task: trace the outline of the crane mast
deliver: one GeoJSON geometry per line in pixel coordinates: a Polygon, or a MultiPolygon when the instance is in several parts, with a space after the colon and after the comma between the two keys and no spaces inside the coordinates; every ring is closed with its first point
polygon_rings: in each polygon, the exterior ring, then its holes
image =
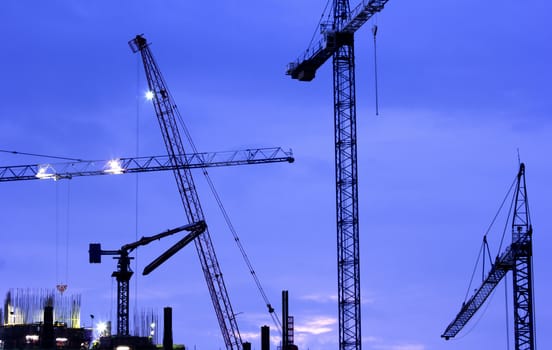
{"type": "Polygon", "coordinates": [[[532,270],[532,226],[530,220],[525,177],[525,166],[522,162],[519,169],[513,203],[512,228],[512,243],[497,258],[493,264],[487,276],[481,285],[474,293],[462,306],[460,311],[455,318],[447,327],[441,336],[447,340],[457,335],[485,302],[495,288],[510,270],[513,274],[514,325],[515,350],[535,350],[534,316],[532,270]]]}
{"type": "Polygon", "coordinates": [[[357,151],[355,73],[354,44],[354,33],[376,13],[382,10],[388,0],[364,0],[351,11],[348,0],[333,0],[333,24],[324,24],[323,31],[324,38],[313,51],[308,51],[302,58],[289,64],[286,74],[301,81],[311,81],[315,76],[316,71],[328,58],[333,56],[334,143],[335,149],[337,245],[338,285],[339,350],[361,350],[361,318],[359,236],[357,151]]]}
{"type": "Polygon", "coordinates": [[[175,228],[150,237],[142,237],[139,241],[124,245],[118,250],[102,250],[100,243],[91,243],[89,246],[89,259],[90,263],[101,263],[101,256],[106,255],[114,255],[117,262],[117,270],[112,273],[112,277],[115,277],[117,281],[117,335],[123,337],[129,335],[129,312],[130,280],[133,274],[130,264],[132,258],[128,254],[140,246],[146,245],[154,241],[166,237],[185,230],[191,232],[146,267],[143,273],[144,275],[148,274],[166,260],[193,240],[206,229],[205,221],[192,224],[186,225],[175,228]]]}
{"type": "MultiPolygon", "coordinates": [[[[339,342],[341,350],[361,350],[360,270],[359,253],[358,187],[357,160],[356,127],[356,109],[354,55],[354,34],[344,33],[335,37],[341,42],[333,58],[334,128],[336,184],[337,232],[338,293],[339,342]]],[[[334,1],[334,27],[339,31],[348,19],[349,9],[348,0],[334,1]]]]}
{"type": "MultiPolygon", "coordinates": [[[[204,221],[204,215],[190,170],[177,165],[182,161],[178,154],[185,154],[184,148],[177,123],[179,113],[158,67],[154,59],[146,39],[142,35],[138,35],[128,43],[134,53],[140,52],[149,88],[153,95],[153,101],[154,107],[168,154],[175,167],[173,172],[189,223],[204,221]]],[[[194,240],[210,295],[227,350],[242,348],[241,337],[215,252],[209,231],[207,228],[203,234],[194,240]]]]}
{"type": "Polygon", "coordinates": [[[512,227],[512,249],[516,252],[515,256],[513,272],[514,321],[514,329],[516,350],[535,350],[534,317],[532,270],[532,226],[530,220],[526,189],[525,172],[525,165],[522,163],[520,167],[514,204],[514,211],[512,227]]]}

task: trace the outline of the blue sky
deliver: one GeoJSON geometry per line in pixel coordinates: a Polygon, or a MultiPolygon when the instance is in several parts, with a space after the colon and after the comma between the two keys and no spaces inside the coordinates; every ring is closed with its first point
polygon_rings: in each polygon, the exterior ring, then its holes
{"type": "MultiPolygon", "coordinates": [[[[6,1],[1,3],[0,28],[3,34],[1,62],[0,149],[91,159],[165,153],[151,104],[142,98],[147,86],[138,56],[132,54],[126,42],[141,32],[145,35],[200,151],[212,151],[274,146],[293,148],[296,163],[212,169],[211,175],[270,300],[279,307],[281,289],[290,290],[290,313],[295,316],[297,342],[302,349],[335,349],[337,345],[337,296],[331,64],[323,66],[312,83],[299,83],[284,75],[286,64],[299,56],[308,45],[324,7],[324,1],[161,2],[131,1],[6,1]]],[[[511,312],[511,298],[505,299],[504,283],[499,286],[489,305],[457,340],[445,342],[439,336],[461,305],[483,235],[517,170],[517,148],[527,166],[528,195],[534,229],[534,267],[538,347],[551,348],[550,328],[552,324],[549,246],[552,165],[549,160],[552,126],[551,77],[552,33],[547,22],[552,5],[543,0],[529,2],[419,1],[391,0],[377,19],[380,116],[375,117],[374,96],[372,20],[356,34],[356,42],[363,349],[370,350],[488,349],[506,348],[506,304],[511,312]]],[[[88,265],[88,243],[99,242],[108,250],[186,222],[176,188],[170,172],[115,177],[81,178],[70,181],[2,183],[2,242],[0,294],[10,288],[52,288],[61,281],[69,285],[68,293],[82,294],[84,316],[94,312],[96,319],[114,317],[114,284],[110,276],[116,264],[106,258],[101,265],[88,265]]],[[[216,349],[224,346],[194,248],[188,247],[148,277],[134,276],[131,305],[140,309],[172,306],[175,319],[175,341],[199,349],[216,349]]],[[[259,327],[272,321],[207,187],[198,171],[196,182],[242,336],[259,350],[259,327]]],[[[172,243],[170,238],[139,250],[137,272],[172,243]]],[[[43,159],[0,153],[0,165],[40,163],[43,159]]]]}

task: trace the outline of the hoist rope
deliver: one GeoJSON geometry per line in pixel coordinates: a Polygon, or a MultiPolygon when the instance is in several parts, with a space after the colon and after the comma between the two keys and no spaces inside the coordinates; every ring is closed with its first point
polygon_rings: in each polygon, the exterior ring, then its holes
{"type": "Polygon", "coordinates": [[[467,300],[471,290],[471,288],[475,274],[477,270],[477,267],[481,258],[482,253],[484,250],[484,241],[481,245],[476,261],[470,280],[464,299],[464,303],[467,300]]]}
{"type": "Polygon", "coordinates": [[[56,270],[55,283],[58,284],[59,282],[59,184],[56,180],[55,187],[55,235],[56,239],[55,246],[55,262],[56,270]]]}
{"type": "Polygon", "coordinates": [[[376,39],[378,28],[377,24],[375,24],[372,28],[374,47],[374,68],[375,90],[375,113],[377,117],[379,114],[379,107],[378,86],[378,79],[377,58],[377,48],[376,39]]]}
{"type": "MultiPolygon", "coordinates": [[[[532,318],[533,326],[534,344],[535,350],[537,349],[537,338],[538,340],[537,333],[537,327],[535,314],[533,311],[533,320],[532,318]]],[[[531,289],[533,292],[533,305],[536,305],[536,299],[535,292],[535,288],[533,288],[533,277],[531,280],[531,289]]],[[[532,263],[531,265],[530,276],[534,276],[533,265],[532,263]]]]}
{"type": "MultiPolygon", "coordinates": [[[[136,135],[135,156],[139,158],[140,142],[140,109],[142,98],[140,95],[140,76],[141,60],[139,55],[136,55],[136,125],[136,135]]],[[[139,171],[135,175],[135,241],[138,241],[139,221],[139,171]]],[[[138,305],[138,275],[134,280],[134,314],[137,315],[138,305]]],[[[138,270],[138,248],[135,251],[134,267],[137,272],[138,270]]]]}
{"type": "Polygon", "coordinates": [[[462,339],[471,333],[477,326],[486,313],[491,303],[494,296],[493,292],[489,297],[484,309],[483,310],[479,315],[479,318],[474,321],[472,327],[465,332],[464,332],[462,336],[449,339],[450,340],[458,340],[462,339]]]}
{"type": "MultiPolygon", "coordinates": [[[[483,242],[479,251],[477,259],[473,269],[468,288],[465,296],[464,303],[468,298],[478,265],[482,254],[484,255],[485,251],[484,248],[487,247],[487,251],[490,259],[490,253],[487,241],[487,237],[489,234],[500,213],[502,210],[506,201],[511,193],[513,188],[516,183],[517,178],[516,177],[510,186],[499,207],[496,213],[488,227],[485,233],[483,238],[483,242]]],[[[505,231],[503,231],[500,246],[498,251],[500,252],[504,238],[505,231]]],[[[482,271],[483,276],[482,279],[484,279],[484,265],[482,271]]],[[[493,264],[491,259],[491,261],[491,267],[493,264]]],[[[511,213],[511,206],[509,211],[511,213]]],[[[509,219],[505,221],[508,223],[509,219]]],[[[510,213],[507,217],[509,218],[510,213]]]]}
{"type": "Polygon", "coordinates": [[[67,181],[67,197],[66,220],[66,225],[65,258],[65,279],[64,284],[68,284],[69,264],[69,249],[70,227],[70,217],[71,201],[70,203],[71,195],[71,181],[67,181]]]}
{"type": "MultiPolygon", "coordinates": [[[[326,3],[326,4],[319,20],[314,30],[310,41],[307,47],[310,49],[311,48],[316,36],[317,36],[318,32],[319,31],[325,15],[329,5],[330,1],[328,0],[326,3]]],[[[329,17],[330,15],[329,11],[326,17],[330,18],[329,17]]]]}
{"type": "MultiPolygon", "coordinates": [[[[502,235],[499,246],[497,252],[497,257],[499,253],[500,254],[505,237],[510,217],[515,200],[515,193],[512,197],[512,199],[508,213],[508,215],[504,226],[502,235]]],[[[517,181],[517,177],[512,184],[503,202],[504,203],[506,199],[506,198],[512,190],[512,189],[517,181]]]]}
{"type": "MultiPolygon", "coordinates": [[[[227,225],[237,245],[253,279],[267,307],[272,318],[280,333],[282,333],[282,327],[280,321],[265,292],[255,271],[243,246],[226,210],[206,169],[202,169],[203,174],[216,201],[227,225]]],[[[199,153],[195,145],[187,127],[179,113],[176,113],[179,122],[194,153],[199,153]]]]}
{"type": "Polygon", "coordinates": [[[507,350],[510,350],[510,343],[509,326],[510,322],[509,321],[509,317],[508,298],[508,282],[507,275],[504,276],[505,296],[505,300],[506,320],[506,336],[507,350]]]}
{"type": "MultiPolygon", "coordinates": [[[[65,227],[62,228],[61,222],[62,212],[61,204],[62,206],[60,184],[56,181],[55,190],[55,247],[55,255],[56,277],[55,275],[56,283],[56,287],[59,285],[68,285],[69,263],[69,248],[70,226],[70,203],[71,191],[70,182],[67,182],[65,217],[65,227]],[[63,263],[61,257],[63,253],[62,247],[61,236],[63,230],[65,234],[64,250],[65,256],[63,263]],[[60,265],[65,264],[64,276],[62,276],[60,265]]],[[[63,293],[64,290],[58,290],[63,293]]]]}
{"type": "Polygon", "coordinates": [[[487,229],[485,233],[485,235],[488,235],[492,227],[499,215],[506,201],[512,190],[512,189],[516,183],[517,178],[514,178],[514,180],[510,186],[500,205],[500,206],[492,220],[487,229]]]}

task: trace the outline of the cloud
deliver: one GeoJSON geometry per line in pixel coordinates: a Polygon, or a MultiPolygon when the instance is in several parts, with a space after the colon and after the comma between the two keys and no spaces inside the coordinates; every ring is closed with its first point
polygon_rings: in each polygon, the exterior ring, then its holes
{"type": "MultiPolygon", "coordinates": [[[[240,337],[241,335],[242,339],[247,339],[247,341],[255,340],[261,337],[259,332],[242,332],[244,331],[240,332],[240,337]]],[[[279,341],[279,338],[278,339],[279,341]]]]}
{"type": "MultiPolygon", "coordinates": [[[[337,295],[333,294],[332,295],[316,294],[308,294],[300,297],[301,300],[309,301],[313,302],[327,304],[325,303],[330,303],[334,304],[337,303],[338,299],[337,295]]],[[[362,296],[361,299],[361,304],[373,304],[376,300],[372,297],[368,297],[362,296]]]]}
{"type": "Polygon", "coordinates": [[[424,350],[427,348],[423,345],[419,344],[402,344],[400,345],[385,345],[374,347],[374,349],[389,350],[424,350]]]}
{"type": "Polygon", "coordinates": [[[320,334],[330,332],[334,329],[331,327],[337,323],[337,319],[332,317],[324,316],[317,316],[310,320],[308,320],[302,324],[297,324],[295,327],[295,333],[305,333],[317,335],[320,334]]]}
{"type": "Polygon", "coordinates": [[[327,303],[332,302],[332,303],[337,301],[337,295],[332,295],[312,294],[307,294],[309,295],[304,295],[300,297],[300,299],[319,303],[327,303]]]}
{"type": "Polygon", "coordinates": [[[379,337],[371,336],[363,337],[363,342],[371,344],[366,348],[377,350],[425,350],[426,346],[422,344],[416,343],[407,343],[393,344],[389,344],[383,339],[379,337]]]}

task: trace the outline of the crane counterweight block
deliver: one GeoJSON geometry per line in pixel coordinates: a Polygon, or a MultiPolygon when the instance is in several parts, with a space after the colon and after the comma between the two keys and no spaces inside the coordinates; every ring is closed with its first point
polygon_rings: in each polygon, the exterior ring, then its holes
{"type": "Polygon", "coordinates": [[[101,263],[101,244],[97,243],[91,243],[89,246],[89,263],[101,263]]]}

